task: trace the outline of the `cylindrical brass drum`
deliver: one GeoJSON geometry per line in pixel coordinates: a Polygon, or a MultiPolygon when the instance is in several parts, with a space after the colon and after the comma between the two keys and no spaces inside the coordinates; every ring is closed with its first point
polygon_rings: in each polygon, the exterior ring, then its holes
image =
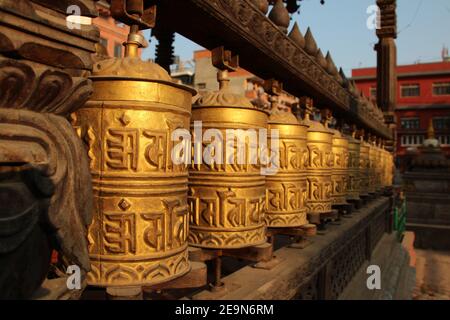
{"type": "Polygon", "coordinates": [[[392,154],[390,152],[386,151],[387,155],[387,186],[392,186],[393,182],[394,168],[395,170],[394,158],[392,154]]]}
{"type": "Polygon", "coordinates": [[[89,249],[92,269],[88,276],[88,284],[98,286],[145,286],[165,282],[185,274],[190,270],[187,248],[187,236],[189,227],[187,198],[188,174],[186,165],[175,165],[171,159],[172,142],[171,133],[177,129],[189,129],[193,90],[173,83],[168,73],[156,64],[142,61],[134,56],[121,59],[107,59],[95,64],[92,77],[94,93],[85,106],[76,113],[78,131],[87,145],[94,188],[94,207],[93,222],[89,231],[89,249]]]}
{"type": "Polygon", "coordinates": [[[348,161],[348,172],[347,195],[347,200],[352,201],[356,201],[360,199],[360,162],[361,142],[352,136],[347,136],[348,142],[348,152],[349,156],[348,161]]]}
{"type": "Polygon", "coordinates": [[[385,186],[388,187],[392,186],[393,170],[394,165],[393,160],[392,154],[389,151],[385,150],[384,149],[385,155],[385,162],[386,160],[385,167],[385,186]]]}
{"type": "Polygon", "coordinates": [[[343,205],[347,204],[347,196],[348,168],[348,142],[347,138],[342,135],[338,130],[332,129],[333,134],[332,145],[333,160],[332,177],[332,205],[343,205]]]}
{"type": "Polygon", "coordinates": [[[266,241],[264,216],[266,191],[265,186],[266,179],[261,170],[261,163],[257,158],[258,143],[257,139],[259,129],[267,129],[268,116],[266,112],[255,108],[245,97],[232,93],[222,82],[220,91],[205,94],[193,107],[191,130],[194,134],[194,141],[199,140],[199,135],[203,135],[203,144],[207,147],[202,152],[200,143],[194,143],[194,155],[205,155],[213,159],[208,162],[198,159],[190,170],[189,183],[189,204],[191,212],[189,242],[193,246],[216,249],[226,249],[239,248],[261,244],[266,241]],[[211,142],[214,142],[214,148],[209,148],[211,142]],[[195,127],[201,123],[202,128],[195,127]],[[216,158],[221,155],[221,159],[216,158]]]}
{"type": "Polygon", "coordinates": [[[395,159],[393,154],[391,153],[389,153],[389,177],[388,182],[389,186],[392,186],[394,183],[395,164],[395,159]]]}
{"type": "Polygon", "coordinates": [[[367,197],[369,194],[370,169],[370,144],[366,142],[363,140],[361,140],[360,151],[360,164],[359,168],[360,180],[360,197],[367,197]]]}
{"type": "Polygon", "coordinates": [[[369,177],[368,192],[371,193],[376,193],[377,189],[376,181],[377,177],[376,178],[377,168],[376,170],[377,165],[376,160],[377,162],[377,153],[375,145],[373,143],[369,143],[369,177]]]}
{"type": "Polygon", "coordinates": [[[377,192],[381,190],[382,188],[382,184],[383,166],[383,162],[382,149],[377,145],[375,145],[375,188],[377,192]]]}
{"type": "Polygon", "coordinates": [[[387,185],[387,155],[385,150],[383,147],[381,148],[380,149],[381,164],[380,181],[380,185],[382,189],[386,187],[387,185]]]}
{"type": "Polygon", "coordinates": [[[278,112],[272,114],[269,119],[269,132],[272,130],[278,130],[279,134],[279,157],[278,172],[273,175],[266,175],[266,182],[266,222],[268,227],[296,227],[308,224],[306,203],[307,199],[307,182],[306,177],[307,171],[308,153],[306,140],[307,136],[307,125],[303,123],[299,123],[296,117],[290,112],[278,112]]]}
{"type": "Polygon", "coordinates": [[[307,203],[309,219],[311,223],[320,223],[320,219],[321,215],[329,214],[332,210],[332,169],[333,165],[332,146],[332,141],[333,133],[326,127],[318,121],[310,120],[306,122],[309,126],[307,136],[307,142],[309,158],[307,174],[308,190],[308,199],[307,203]]]}

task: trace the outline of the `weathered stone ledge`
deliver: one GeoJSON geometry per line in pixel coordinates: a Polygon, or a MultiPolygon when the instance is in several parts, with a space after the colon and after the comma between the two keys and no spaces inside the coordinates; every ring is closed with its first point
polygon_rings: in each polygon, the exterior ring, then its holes
{"type": "Polygon", "coordinates": [[[372,258],[364,263],[339,298],[341,300],[411,300],[415,282],[415,270],[410,264],[410,258],[409,253],[405,245],[399,242],[396,234],[385,234],[379,242],[373,252],[372,258]],[[380,267],[381,275],[381,288],[370,290],[367,286],[367,280],[369,276],[366,269],[370,265],[375,265],[380,267]]]}
{"type": "Polygon", "coordinates": [[[337,299],[363,263],[369,259],[376,244],[386,231],[390,209],[390,199],[383,197],[374,200],[366,206],[358,210],[350,218],[342,218],[341,225],[331,225],[325,235],[317,235],[311,239],[313,243],[304,249],[299,249],[284,247],[274,252],[276,257],[281,262],[271,270],[257,269],[251,266],[247,266],[223,278],[226,289],[220,292],[202,291],[194,295],[192,299],[239,299],[262,300],[278,299],[282,300],[293,299],[337,299]]]}

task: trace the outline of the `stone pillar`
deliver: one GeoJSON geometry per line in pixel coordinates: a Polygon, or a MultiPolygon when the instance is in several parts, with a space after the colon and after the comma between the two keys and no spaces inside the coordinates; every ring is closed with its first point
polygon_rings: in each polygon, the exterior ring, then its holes
{"type": "Polygon", "coordinates": [[[381,22],[380,28],[376,32],[379,41],[374,48],[377,52],[377,104],[381,107],[384,112],[394,112],[397,101],[396,102],[397,94],[397,75],[396,71],[397,61],[397,52],[395,40],[397,36],[396,17],[396,0],[377,0],[377,4],[380,8],[381,22]]]}
{"type": "Polygon", "coordinates": [[[153,30],[152,28],[152,35],[154,35],[158,41],[158,43],[156,46],[156,57],[155,62],[166,70],[170,75],[170,67],[174,62],[174,49],[173,45],[175,38],[175,32],[170,29],[170,27],[165,24],[157,24],[153,30]]]}
{"type": "Polygon", "coordinates": [[[377,104],[383,109],[385,122],[393,132],[393,140],[386,143],[386,149],[391,152],[395,152],[396,148],[396,137],[395,133],[396,125],[395,110],[397,103],[397,50],[395,40],[397,37],[396,0],[377,0],[377,4],[380,9],[380,25],[376,32],[379,42],[374,46],[377,53],[377,104]]]}
{"type": "Polygon", "coordinates": [[[87,78],[92,68],[96,44],[99,39],[99,32],[94,25],[68,25],[66,18],[66,9],[73,4],[80,9],[79,15],[90,17],[98,16],[94,0],[62,0],[58,1],[38,0],[1,0],[0,5],[0,209],[0,299],[55,298],[66,294],[72,297],[80,294],[78,289],[68,293],[65,278],[47,279],[53,250],[57,250],[61,261],[78,266],[84,284],[84,274],[90,270],[87,230],[92,218],[92,192],[89,159],[84,143],[89,143],[88,127],[78,127],[74,129],[68,119],[73,120],[72,113],[82,106],[93,92],[91,81],[87,78]]]}

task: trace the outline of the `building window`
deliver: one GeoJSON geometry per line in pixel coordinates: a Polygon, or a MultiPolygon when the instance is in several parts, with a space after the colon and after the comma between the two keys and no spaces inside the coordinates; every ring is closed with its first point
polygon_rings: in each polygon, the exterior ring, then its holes
{"type": "Polygon", "coordinates": [[[419,129],[420,127],[420,119],[418,118],[401,118],[401,128],[404,129],[419,129]]]}
{"type": "Polygon", "coordinates": [[[450,117],[434,117],[433,120],[433,125],[435,130],[450,130],[450,117]]]}
{"type": "Polygon", "coordinates": [[[420,145],[422,144],[424,140],[424,136],[422,135],[402,135],[401,138],[401,145],[404,146],[415,146],[420,145]]]}
{"type": "Polygon", "coordinates": [[[206,89],[206,83],[199,83],[198,82],[197,87],[199,90],[203,90],[206,89]]]}
{"type": "Polygon", "coordinates": [[[402,97],[419,97],[420,95],[420,86],[417,84],[411,84],[409,85],[402,85],[401,88],[401,93],[402,97]]]}
{"type": "Polygon", "coordinates": [[[123,57],[122,56],[122,45],[117,43],[114,46],[114,57],[119,58],[123,57]]]}
{"type": "Polygon", "coordinates": [[[115,21],[116,26],[121,27],[119,28],[124,28],[125,26],[125,24],[119,21],[115,20],[114,23],[115,21]]]}
{"type": "Polygon", "coordinates": [[[450,95],[450,82],[445,82],[447,83],[437,83],[433,84],[433,95],[439,96],[442,95],[450,95]]]}
{"type": "Polygon", "coordinates": [[[100,43],[103,47],[107,48],[108,46],[108,40],[104,38],[100,38],[100,43]]]}
{"type": "Polygon", "coordinates": [[[450,145],[450,135],[440,135],[442,136],[437,136],[437,138],[441,145],[448,145],[446,146],[450,145]]]}
{"type": "Polygon", "coordinates": [[[371,87],[370,90],[370,97],[374,99],[378,98],[377,97],[377,88],[375,87],[371,87]]]}

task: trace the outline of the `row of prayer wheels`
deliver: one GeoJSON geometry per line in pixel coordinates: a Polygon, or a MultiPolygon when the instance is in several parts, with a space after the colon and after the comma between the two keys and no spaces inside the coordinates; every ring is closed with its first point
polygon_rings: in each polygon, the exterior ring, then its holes
{"type": "Polygon", "coordinates": [[[333,204],[341,204],[390,185],[392,181],[392,156],[374,143],[369,143],[344,134],[314,119],[308,110],[305,119],[299,121],[291,112],[275,110],[270,114],[253,106],[245,97],[232,93],[228,86],[227,70],[219,72],[220,90],[203,95],[192,107],[193,89],[174,83],[166,71],[154,63],[144,62],[131,54],[127,57],[102,60],[96,63],[91,78],[93,82],[94,92],[88,103],[74,115],[76,127],[87,148],[94,187],[94,218],[89,230],[89,249],[92,267],[87,279],[90,285],[109,287],[124,286],[150,286],[179,277],[189,272],[188,245],[211,249],[229,249],[258,245],[266,242],[266,227],[280,228],[297,227],[319,220],[320,215],[330,213],[333,204]],[[275,158],[279,169],[273,174],[263,174],[264,162],[252,158],[252,151],[262,148],[251,144],[251,130],[257,133],[259,129],[277,130],[279,138],[276,142],[269,134],[267,150],[275,158]],[[243,141],[243,158],[233,142],[242,138],[238,135],[230,140],[227,133],[231,131],[250,134],[243,141]],[[173,152],[182,157],[190,155],[192,159],[210,158],[208,162],[192,163],[174,163],[173,152]],[[231,161],[220,161],[220,152],[231,148],[231,161]],[[174,133],[180,131],[192,136],[192,140],[174,139],[174,133]],[[176,148],[181,140],[188,148],[176,148]],[[203,136],[202,143],[195,142],[199,135],[203,136]]]}

